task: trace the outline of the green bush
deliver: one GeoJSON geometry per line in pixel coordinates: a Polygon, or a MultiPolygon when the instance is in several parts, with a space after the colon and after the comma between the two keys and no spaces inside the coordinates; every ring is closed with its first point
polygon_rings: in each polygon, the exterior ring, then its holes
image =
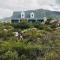
{"type": "Polygon", "coordinates": [[[60,60],[60,56],[59,58],[60,52],[56,51],[52,50],[54,51],[50,50],[52,51],[46,53],[44,59],[45,60],[60,60]]]}
{"type": "Polygon", "coordinates": [[[8,51],[6,52],[2,55],[0,56],[0,60],[18,60],[18,56],[17,52],[13,51],[8,51]]]}
{"type": "Polygon", "coordinates": [[[52,25],[40,24],[36,23],[38,24],[31,24],[26,21],[27,20],[23,20],[18,24],[11,24],[1,23],[0,26],[0,60],[60,60],[60,56],[59,58],[60,54],[60,48],[57,47],[60,47],[60,28],[58,28],[54,27],[56,25],[54,24],[52,25]],[[22,33],[23,39],[24,40],[16,40],[15,37],[13,33],[15,31],[20,31],[22,33]],[[54,31],[53,29],[54,28],[56,28],[54,31]],[[54,26],[53,27],[52,29],[52,27],[50,26],[54,26]]]}

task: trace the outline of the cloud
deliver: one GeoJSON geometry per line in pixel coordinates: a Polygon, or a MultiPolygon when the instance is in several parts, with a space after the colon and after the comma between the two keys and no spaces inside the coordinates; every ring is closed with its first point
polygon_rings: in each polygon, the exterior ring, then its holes
{"type": "Polygon", "coordinates": [[[0,0],[0,18],[2,15],[2,17],[6,16],[10,16],[13,10],[14,11],[27,10],[33,9],[37,9],[42,8],[40,9],[44,8],[43,9],[53,10],[60,11],[60,0],[0,0]]]}
{"type": "Polygon", "coordinates": [[[38,7],[37,0],[1,0],[0,3],[0,7],[7,8],[13,10],[18,10],[29,9],[33,9],[38,7]]]}
{"type": "Polygon", "coordinates": [[[50,7],[51,6],[49,5],[54,3],[54,0],[50,1],[52,0],[1,0],[0,3],[0,7],[7,8],[13,10],[25,10],[23,9],[27,10],[25,9],[31,9],[44,8],[48,8],[48,5],[50,10],[50,8],[53,9],[50,7]]]}
{"type": "Polygon", "coordinates": [[[56,0],[56,4],[59,5],[60,5],[60,0],[56,0]]]}
{"type": "Polygon", "coordinates": [[[0,8],[0,18],[1,18],[5,17],[3,18],[11,16],[13,11],[12,11],[8,9],[0,8]]]}

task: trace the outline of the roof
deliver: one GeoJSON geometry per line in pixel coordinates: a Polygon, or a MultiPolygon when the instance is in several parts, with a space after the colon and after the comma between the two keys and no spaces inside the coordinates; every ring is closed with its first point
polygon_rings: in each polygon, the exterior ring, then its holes
{"type": "MultiPolygon", "coordinates": [[[[59,17],[60,19],[60,12],[52,11],[40,9],[36,10],[32,10],[24,11],[25,13],[25,18],[30,19],[30,13],[32,13],[33,11],[34,15],[34,19],[40,19],[44,17],[50,17],[48,16],[55,17],[59,17]]],[[[13,11],[12,19],[21,19],[21,11],[15,11],[14,13],[13,11]]]]}

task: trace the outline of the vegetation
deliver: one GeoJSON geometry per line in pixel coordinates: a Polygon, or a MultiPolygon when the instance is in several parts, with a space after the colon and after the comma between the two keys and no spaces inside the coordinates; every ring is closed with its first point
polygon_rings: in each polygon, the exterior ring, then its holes
{"type": "Polygon", "coordinates": [[[41,24],[36,22],[35,24],[31,23],[29,23],[25,20],[23,21],[21,21],[21,22],[17,24],[5,23],[0,23],[0,60],[60,60],[60,56],[59,58],[60,54],[60,27],[56,25],[58,24],[56,22],[51,24],[41,24]],[[23,39],[17,39],[17,38],[14,33],[15,32],[17,31],[21,33],[22,33],[23,39]]]}

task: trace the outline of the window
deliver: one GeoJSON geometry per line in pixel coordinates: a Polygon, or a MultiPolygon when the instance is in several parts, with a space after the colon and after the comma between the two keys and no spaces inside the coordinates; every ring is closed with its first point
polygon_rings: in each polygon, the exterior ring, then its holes
{"type": "Polygon", "coordinates": [[[25,18],[25,13],[23,12],[21,12],[21,18],[25,18]]]}
{"type": "Polygon", "coordinates": [[[34,12],[30,13],[30,18],[34,18],[34,13],[32,13],[34,12]]]}

